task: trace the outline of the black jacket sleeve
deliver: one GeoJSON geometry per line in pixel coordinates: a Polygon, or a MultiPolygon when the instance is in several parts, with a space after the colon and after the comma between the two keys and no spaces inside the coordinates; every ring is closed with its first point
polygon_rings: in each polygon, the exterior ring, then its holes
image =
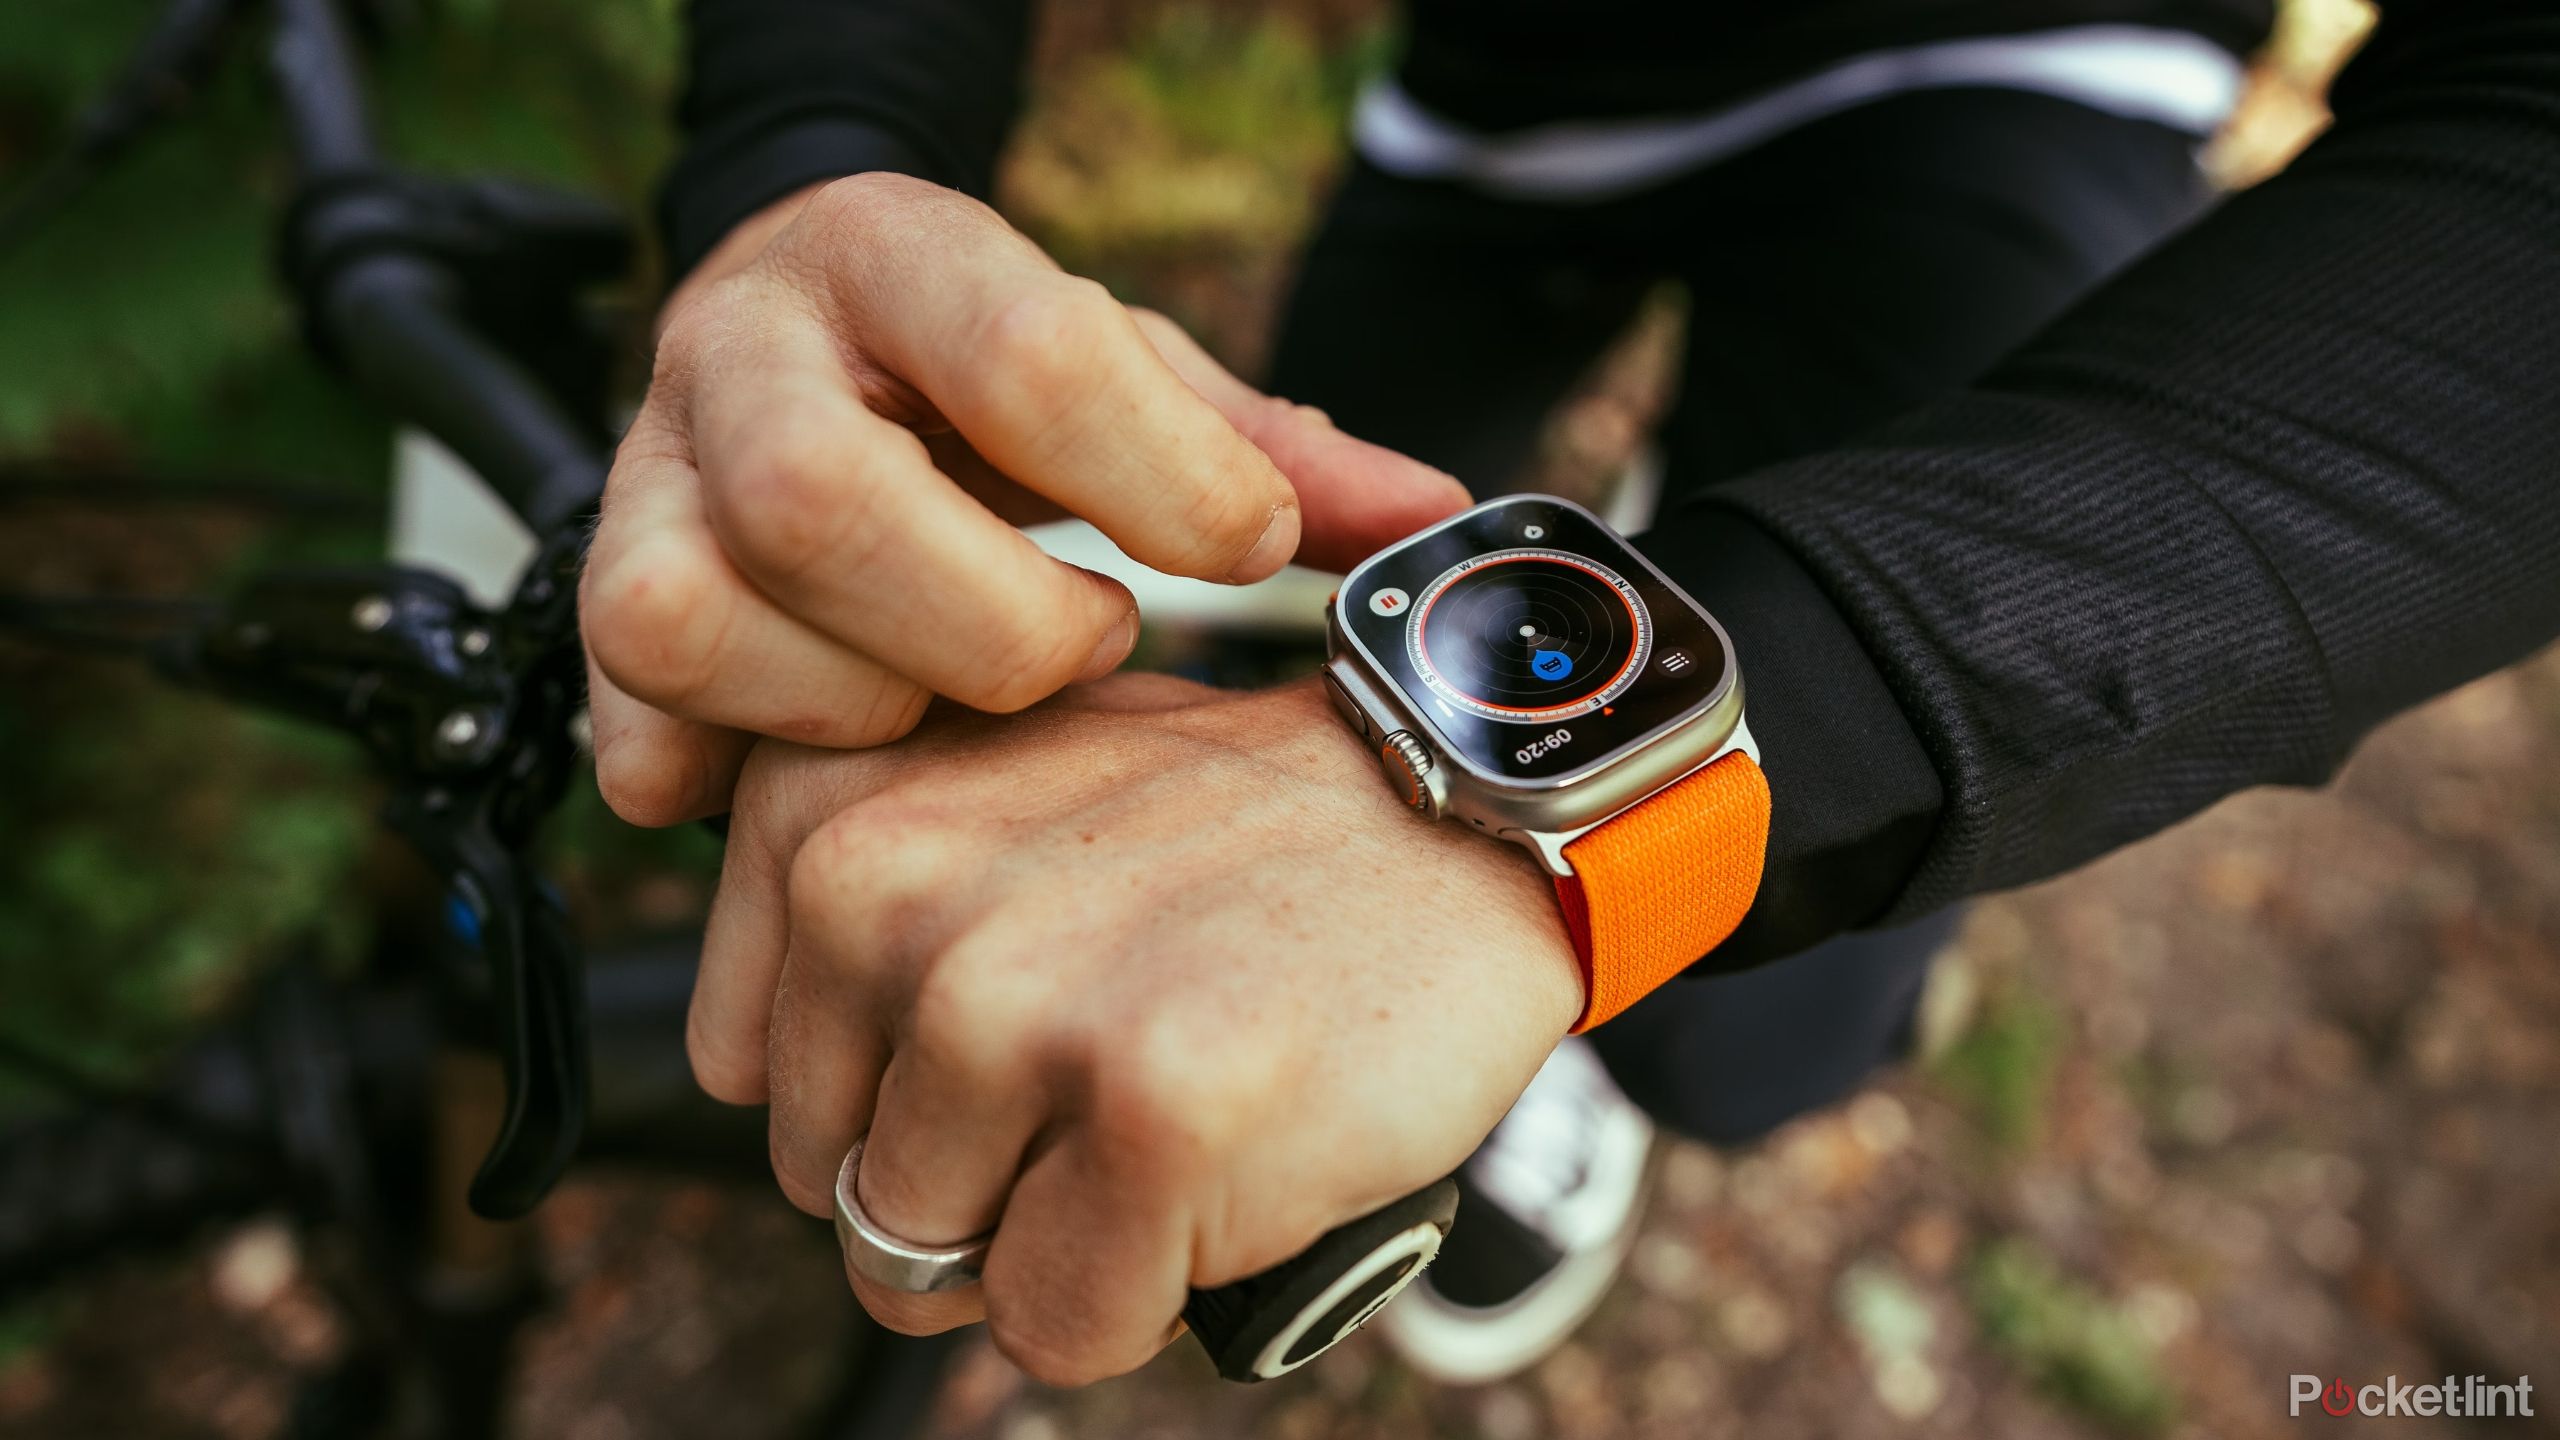
{"type": "MultiPolygon", "coordinates": [[[[1846,926],[1890,921],[2061,871],[2256,784],[2320,782],[2366,730],[2395,711],[2512,660],[2560,632],[2560,9],[2543,0],[2398,0],[2335,94],[2336,127],[2293,165],[2107,285],[1982,380],[1859,444],[1748,476],[1665,515],[1644,545],[1734,631],[1777,804],[1762,902],[1709,966],[1725,969],[1791,952],[1846,926]]],[[[679,273],[752,210],[802,184],[860,170],[893,169],[980,191],[1017,104],[1029,0],[694,0],[687,148],[662,206],[679,273]]]]}
{"type": "MultiPolygon", "coordinates": [[[[1934,829],[1884,919],[2057,873],[2256,784],[2321,782],[2365,731],[2396,711],[2522,656],[2560,633],[2560,9],[2543,0],[2395,4],[2333,95],[2336,125],[2289,168],[2106,285],[1978,383],[1854,446],[1747,477],[1669,519],[1656,554],[1706,545],[1735,525],[1755,522],[1788,546],[1856,631],[1925,749],[1944,791],[1934,829]]],[[[1814,763],[1858,771],[1866,758],[1844,749],[1814,763]]]]}
{"type": "Polygon", "coordinates": [[[997,152],[1018,111],[1032,0],[693,0],[688,13],[688,83],[678,110],[685,146],[661,194],[660,217],[673,277],[686,273],[735,225],[766,204],[812,182],[880,169],[911,174],[978,195],[987,192],[997,152]]]}

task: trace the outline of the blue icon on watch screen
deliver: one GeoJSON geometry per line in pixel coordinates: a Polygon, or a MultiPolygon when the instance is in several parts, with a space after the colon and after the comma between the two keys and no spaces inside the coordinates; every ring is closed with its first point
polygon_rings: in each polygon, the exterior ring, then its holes
{"type": "Polygon", "coordinates": [[[1532,655],[1531,668],[1539,678],[1549,681],[1558,681],[1568,678],[1574,667],[1570,658],[1562,652],[1551,650],[1538,650],[1532,655]]]}

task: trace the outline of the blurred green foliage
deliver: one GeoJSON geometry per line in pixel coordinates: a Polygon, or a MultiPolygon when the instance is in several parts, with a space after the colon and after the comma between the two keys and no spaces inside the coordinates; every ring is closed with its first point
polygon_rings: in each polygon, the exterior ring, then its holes
{"type": "Polygon", "coordinates": [[[300,728],[258,719],[213,703],[138,687],[112,723],[38,735],[44,717],[0,709],[0,745],[8,756],[9,784],[0,788],[0,829],[36,839],[0,884],[0,987],[6,987],[9,1032],[85,1066],[113,1071],[168,1042],[201,1008],[226,996],[246,957],[268,953],[307,930],[323,953],[348,949],[356,916],[336,902],[363,847],[367,818],[349,754],[340,745],[300,728]],[[15,758],[32,754],[44,763],[22,768],[15,758]]]}
{"type": "Polygon", "coordinates": [[[52,1338],[56,1326],[55,1305],[47,1303],[51,1296],[19,1302],[0,1309],[0,1368],[4,1368],[21,1355],[37,1349],[52,1338]]]}
{"type": "MultiPolygon", "coordinates": [[[[156,686],[118,666],[45,660],[0,650],[0,907],[0,1029],[97,1070],[128,1070],[226,999],[253,964],[305,939],[340,957],[363,944],[368,907],[358,875],[373,845],[373,791],[343,742],[156,686]]],[[[264,81],[261,25],[253,20],[188,113],[146,140],[0,260],[0,455],[58,454],[152,471],[281,473],[367,495],[381,492],[390,448],[387,423],[304,354],[271,268],[272,233],[291,181],[264,81]]],[[[677,0],[445,0],[376,10],[406,15],[366,30],[377,124],[391,158],[433,171],[504,174],[561,183],[640,211],[670,146],[677,0]]],[[[10,589],[214,591],[244,570],[287,556],[359,559],[380,553],[378,531],[257,536],[198,525],[171,545],[168,519],[81,523],[66,544],[28,512],[0,510],[1,535],[10,589]]],[[[0,4],[0,195],[12,194],[55,150],[159,9],[159,0],[0,4]]],[[[592,836],[610,824],[592,803],[570,829],[592,836]]],[[[690,836],[672,846],[696,864],[707,842],[690,836]]]]}
{"type": "Polygon", "coordinates": [[[1971,1266],[1969,1296],[1976,1321],[1989,1345],[2055,1400],[2110,1430],[2129,1435],[2152,1435],[2166,1430],[2176,1415],[2176,1393],[2160,1371],[2156,1348],[2127,1310],[2059,1268],[2049,1257],[2020,1242],[2004,1242],[1988,1246],[1971,1266]]]}
{"type": "Polygon", "coordinates": [[[2029,1149],[2042,1137],[2064,1039],[2064,1023],[2052,1004],[2024,975],[2006,975],[1987,989],[1973,1022],[1931,1066],[1932,1077],[1966,1107],[1976,1127],[1998,1153],[2013,1154],[2029,1149]]]}
{"type": "MultiPolygon", "coordinates": [[[[157,132],[0,264],[0,453],[57,445],[69,434],[152,459],[337,475],[365,484],[381,469],[382,432],[303,359],[272,281],[268,247],[288,183],[254,24],[188,115],[157,132]]],[[[639,206],[670,144],[666,94],[673,78],[676,0],[446,0],[378,33],[371,47],[378,126],[393,156],[430,169],[494,171],[566,183],[639,206]]],[[[21,181],[60,144],[83,103],[101,90],[159,8],[159,0],[88,0],[0,6],[0,189],[21,181]]]]}

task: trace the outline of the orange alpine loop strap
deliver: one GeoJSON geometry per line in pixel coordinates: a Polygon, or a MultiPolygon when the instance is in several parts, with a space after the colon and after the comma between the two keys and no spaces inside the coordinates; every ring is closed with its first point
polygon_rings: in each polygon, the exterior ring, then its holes
{"type": "Polygon", "coordinates": [[[1555,881],[1565,920],[1587,972],[1587,1001],[1574,1034],[1600,1025],[1691,965],[1731,934],[1749,910],[1762,876],[1771,810],[1768,781],[1749,755],[1735,750],[1563,847],[1575,875],[1555,881]]]}

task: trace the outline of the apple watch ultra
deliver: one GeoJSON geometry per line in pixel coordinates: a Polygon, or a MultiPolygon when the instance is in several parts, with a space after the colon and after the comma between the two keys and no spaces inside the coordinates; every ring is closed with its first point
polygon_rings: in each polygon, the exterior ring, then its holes
{"type": "Polygon", "coordinates": [[[1607,1020],[1722,942],[1741,921],[1758,889],[1766,850],[1771,798],[1744,715],[1742,676],[1728,635],[1702,607],[1589,510],[1553,496],[1517,495],[1483,503],[1371,557],[1348,575],[1329,606],[1326,687],[1345,720],[1376,752],[1390,785],[1415,809],[1527,847],[1551,875],[1588,982],[1578,1032],[1607,1020]]]}

